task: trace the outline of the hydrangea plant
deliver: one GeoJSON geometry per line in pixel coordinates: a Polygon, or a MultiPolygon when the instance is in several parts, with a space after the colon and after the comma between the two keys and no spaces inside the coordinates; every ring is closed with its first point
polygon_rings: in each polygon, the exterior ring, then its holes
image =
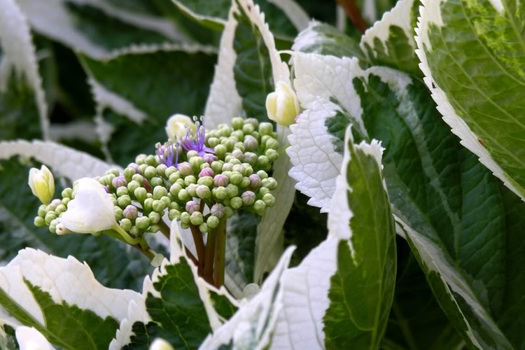
{"type": "Polygon", "coordinates": [[[519,1],[463,0],[336,1],[332,3],[286,0],[155,1],[75,0],[5,0],[0,8],[0,337],[0,349],[466,349],[523,349],[525,320],[525,186],[524,43],[525,13],[519,1]]]}

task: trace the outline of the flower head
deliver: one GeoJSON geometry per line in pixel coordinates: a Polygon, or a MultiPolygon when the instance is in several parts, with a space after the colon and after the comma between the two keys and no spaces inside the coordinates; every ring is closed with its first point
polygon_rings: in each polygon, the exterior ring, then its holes
{"type": "Polygon", "coordinates": [[[169,141],[163,145],[157,143],[157,148],[156,153],[158,157],[160,162],[164,164],[168,167],[173,166],[177,167],[178,163],[178,144],[175,144],[171,141],[169,141]]]}
{"type": "Polygon", "coordinates": [[[268,95],[266,101],[266,108],[269,119],[273,120],[279,124],[284,126],[288,126],[294,123],[296,118],[300,111],[299,103],[296,94],[289,85],[279,80],[276,85],[276,90],[268,95]]]}
{"type": "Polygon", "coordinates": [[[53,175],[48,168],[43,164],[40,170],[34,168],[30,169],[28,183],[31,189],[33,194],[44,204],[48,204],[53,197],[55,188],[54,179],[53,175]]]}
{"type": "Polygon", "coordinates": [[[81,178],[76,185],[76,193],[75,198],[68,203],[67,209],[60,218],[60,222],[67,230],[78,233],[95,233],[112,229],[117,225],[114,212],[114,206],[110,196],[99,182],[91,178],[81,178]]]}
{"type": "Polygon", "coordinates": [[[197,121],[195,123],[196,130],[192,130],[188,129],[186,136],[181,140],[181,145],[185,151],[190,151],[192,150],[197,151],[199,156],[202,157],[208,153],[215,153],[214,149],[205,146],[205,130],[204,126],[201,122],[197,121]]]}

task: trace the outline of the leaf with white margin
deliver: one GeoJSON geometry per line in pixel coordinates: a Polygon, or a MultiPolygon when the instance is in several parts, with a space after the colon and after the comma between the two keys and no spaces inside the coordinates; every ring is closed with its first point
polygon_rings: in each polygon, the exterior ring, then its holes
{"type": "Polygon", "coordinates": [[[0,70],[0,113],[3,117],[0,123],[1,130],[0,135],[2,139],[11,139],[25,135],[28,139],[35,138],[48,138],[49,121],[47,117],[47,106],[41,78],[39,74],[35,48],[33,44],[29,26],[25,17],[15,0],[5,0],[0,8],[0,45],[1,49],[0,70]]]}
{"type": "Polygon", "coordinates": [[[127,319],[122,322],[116,337],[110,345],[110,349],[130,348],[150,346],[155,338],[163,338],[175,348],[193,349],[198,347],[209,333],[221,326],[234,308],[238,307],[237,302],[227,294],[225,289],[218,290],[211,286],[207,285],[205,281],[197,275],[197,268],[185,254],[179,231],[177,222],[173,222],[171,228],[171,253],[170,260],[165,259],[159,268],[155,270],[151,278],[146,277],[141,298],[138,302],[130,306],[127,319]],[[220,313],[215,310],[216,305],[220,313]]]}
{"type": "Polygon", "coordinates": [[[417,52],[425,78],[425,82],[430,89],[444,120],[452,128],[452,132],[458,136],[465,147],[478,156],[480,161],[521,198],[525,200],[525,115],[525,102],[522,97],[525,92],[525,70],[523,66],[523,60],[525,56],[525,42],[523,36],[523,24],[525,20],[525,13],[519,1],[482,0],[468,1],[449,1],[433,0],[423,2],[416,32],[417,52]]]}
{"type": "Polygon", "coordinates": [[[283,254],[278,264],[263,284],[260,292],[254,296],[251,300],[241,306],[231,319],[222,326],[214,331],[203,343],[199,349],[216,349],[222,346],[232,346],[237,349],[264,349],[271,344],[272,335],[275,331],[275,327],[279,313],[282,307],[283,287],[283,274],[290,261],[294,248],[290,247],[283,254]]]}
{"type": "Polygon", "coordinates": [[[384,14],[380,21],[375,22],[373,26],[367,30],[361,38],[360,45],[362,49],[366,54],[371,63],[375,65],[385,65],[418,76],[422,74],[418,67],[419,61],[415,53],[416,45],[414,38],[414,29],[416,21],[419,1],[411,0],[400,0],[394,8],[384,14]]]}
{"type": "MultiPolygon", "coordinates": [[[[272,32],[280,39],[292,40],[298,30],[302,30],[308,23],[308,16],[304,10],[293,0],[255,0],[256,4],[261,7],[262,11],[266,13],[269,19],[272,32]]],[[[226,25],[229,11],[232,4],[232,0],[217,0],[210,2],[199,0],[173,0],[174,3],[188,16],[205,26],[217,30],[222,30],[226,25]]]]}
{"type": "Polygon", "coordinates": [[[354,146],[350,126],[346,133],[346,148],[342,171],[337,180],[337,190],[332,203],[328,221],[329,237],[310,253],[299,266],[285,272],[283,306],[273,339],[272,349],[363,348],[378,348],[385,329],[392,301],[395,282],[396,257],[394,224],[381,170],[381,159],[382,149],[375,139],[370,145],[363,142],[354,146]]]}
{"type": "Polygon", "coordinates": [[[106,349],[117,329],[119,321],[123,320],[126,315],[127,305],[140,295],[130,290],[122,290],[105,288],[97,282],[88,266],[71,257],[64,259],[52,256],[40,251],[28,248],[20,251],[17,257],[4,267],[0,268],[0,304],[24,325],[34,327],[48,338],[53,344],[68,349],[106,349]]]}
{"type": "Polygon", "coordinates": [[[16,329],[16,339],[21,350],[31,350],[35,349],[42,350],[53,350],[54,348],[42,334],[37,330],[33,327],[21,326],[16,329]]]}
{"type": "Polygon", "coordinates": [[[315,53],[327,55],[332,55],[338,57],[357,57],[362,62],[366,62],[366,56],[355,39],[348,36],[334,27],[330,25],[313,20],[295,39],[292,47],[292,51],[308,53],[315,53]]]}
{"type": "Polygon", "coordinates": [[[358,60],[344,57],[340,59],[332,56],[324,56],[313,54],[306,54],[295,52],[293,61],[296,77],[294,84],[301,106],[305,110],[297,117],[297,123],[290,127],[292,133],[289,137],[290,145],[287,151],[293,165],[289,175],[298,181],[296,188],[303,193],[311,197],[308,204],[319,207],[323,213],[328,211],[331,198],[335,191],[335,179],[338,175],[342,160],[342,144],[341,139],[349,121],[354,125],[353,131],[363,135],[367,134],[360,119],[361,109],[359,98],[350,82],[353,77],[353,73],[358,67],[358,60]]]}
{"type": "Polygon", "coordinates": [[[23,140],[7,141],[0,142],[0,160],[4,159],[8,159],[14,156],[20,156],[32,158],[50,167],[59,175],[66,177],[72,181],[84,177],[94,177],[102,175],[108,170],[120,167],[109,164],[86,153],[49,141],[43,141],[35,140],[31,142],[23,140]]]}
{"type": "Polygon", "coordinates": [[[137,15],[133,16],[128,11],[118,10],[106,2],[102,9],[92,1],[81,1],[49,0],[45,2],[37,0],[16,0],[20,7],[28,18],[32,28],[37,32],[61,43],[75,50],[94,58],[101,58],[107,56],[115,50],[135,44],[155,44],[173,42],[174,32],[171,32],[166,38],[165,20],[153,26],[151,18],[145,19],[140,14],[142,25],[137,20],[137,15]],[[149,26],[144,25],[144,21],[149,22],[149,26]],[[160,33],[159,26],[164,28],[160,33]]]}

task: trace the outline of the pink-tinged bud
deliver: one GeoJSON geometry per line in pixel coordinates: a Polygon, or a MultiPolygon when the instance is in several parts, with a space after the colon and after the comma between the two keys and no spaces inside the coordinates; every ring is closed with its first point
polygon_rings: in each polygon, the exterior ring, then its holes
{"type": "Polygon", "coordinates": [[[107,186],[102,186],[106,193],[110,193],[109,187],[107,186]]]}
{"type": "Polygon", "coordinates": [[[212,169],[210,168],[205,168],[201,170],[199,174],[199,178],[206,177],[204,176],[214,177],[214,173],[212,169]]]}
{"type": "Polygon", "coordinates": [[[207,153],[205,154],[204,154],[202,158],[203,158],[204,162],[206,162],[210,164],[218,159],[215,155],[207,153]]]}
{"type": "Polygon", "coordinates": [[[188,176],[193,174],[193,170],[191,166],[188,162],[183,162],[179,164],[178,165],[178,169],[181,176],[188,176]]]}
{"type": "Polygon", "coordinates": [[[252,152],[257,150],[258,146],[258,142],[256,138],[250,135],[246,135],[244,139],[245,150],[248,151],[252,152]]]}
{"type": "Polygon", "coordinates": [[[128,168],[130,168],[134,170],[136,174],[137,173],[139,172],[139,166],[135,163],[130,163],[128,166],[128,168]]]}
{"type": "Polygon", "coordinates": [[[115,189],[116,188],[122,187],[127,185],[127,182],[124,176],[120,175],[122,176],[118,176],[114,178],[113,177],[112,184],[115,189]]]}
{"type": "Polygon", "coordinates": [[[243,204],[248,206],[251,205],[255,202],[255,193],[251,191],[247,191],[243,193],[242,193],[241,197],[243,202],[243,204]]]}
{"type": "Polygon", "coordinates": [[[211,215],[218,217],[219,219],[223,217],[225,213],[225,209],[223,205],[218,203],[216,204],[214,204],[210,210],[211,215]]]}
{"type": "Polygon", "coordinates": [[[127,205],[123,212],[123,216],[128,219],[132,221],[136,219],[138,215],[137,209],[136,207],[132,205],[127,205]]]}
{"type": "Polygon", "coordinates": [[[199,205],[197,202],[193,201],[188,201],[186,204],[185,208],[186,210],[190,215],[195,212],[199,210],[199,205]]]}
{"type": "Polygon", "coordinates": [[[261,179],[257,174],[253,174],[249,176],[250,184],[250,188],[253,190],[257,190],[261,185],[261,179]]]}
{"type": "Polygon", "coordinates": [[[214,184],[216,187],[220,187],[220,186],[224,187],[228,185],[229,181],[228,177],[222,174],[218,174],[218,175],[214,177],[214,184]]]}

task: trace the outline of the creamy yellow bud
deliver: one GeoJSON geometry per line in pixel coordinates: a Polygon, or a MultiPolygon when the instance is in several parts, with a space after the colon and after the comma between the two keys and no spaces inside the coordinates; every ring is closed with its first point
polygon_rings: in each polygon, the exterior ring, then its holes
{"type": "Polygon", "coordinates": [[[175,114],[168,119],[166,127],[166,132],[169,138],[173,141],[177,141],[182,139],[187,133],[189,127],[194,133],[195,129],[195,125],[190,117],[180,114],[175,114]]]}
{"type": "Polygon", "coordinates": [[[28,183],[31,189],[33,194],[44,204],[48,204],[52,200],[54,193],[55,189],[54,178],[52,174],[48,168],[43,164],[40,170],[35,168],[30,169],[28,183]]]}
{"type": "Polygon", "coordinates": [[[150,346],[149,350],[174,350],[174,349],[168,342],[163,339],[159,338],[156,338],[150,346]]]}
{"type": "Polygon", "coordinates": [[[288,126],[295,123],[295,119],[300,112],[299,102],[295,93],[289,85],[279,80],[276,85],[276,90],[268,95],[266,101],[266,106],[268,118],[283,126],[288,126]]]}

